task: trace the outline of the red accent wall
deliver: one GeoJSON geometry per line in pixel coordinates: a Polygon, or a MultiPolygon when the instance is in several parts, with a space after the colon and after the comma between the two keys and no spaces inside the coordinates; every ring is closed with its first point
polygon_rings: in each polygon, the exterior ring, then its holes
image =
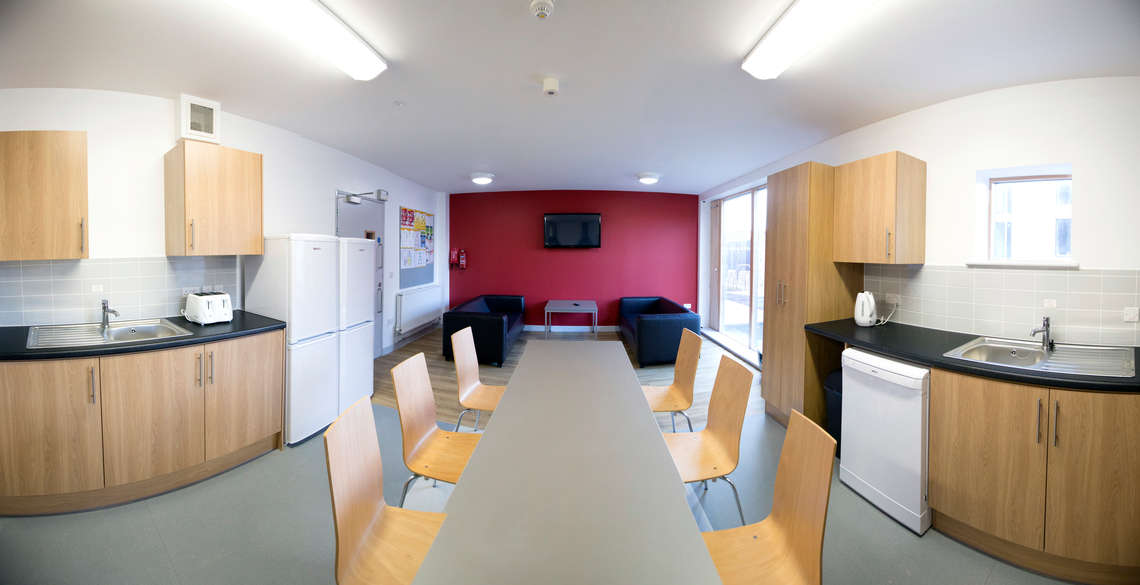
{"type": "MultiPolygon", "coordinates": [[[[450,268],[450,306],[455,306],[481,294],[520,294],[526,296],[525,324],[543,325],[543,306],[550,299],[594,299],[599,305],[599,325],[617,325],[620,296],[665,296],[681,304],[697,302],[698,240],[698,197],[691,195],[640,192],[552,190],[451,194],[449,214],[449,245],[467,250],[468,269],[450,268]],[[594,249],[546,249],[543,245],[543,216],[547,213],[602,213],[601,247],[594,249]]],[[[555,314],[555,325],[589,325],[589,315],[555,314]]],[[[446,258],[447,249],[436,252],[446,258]]]]}

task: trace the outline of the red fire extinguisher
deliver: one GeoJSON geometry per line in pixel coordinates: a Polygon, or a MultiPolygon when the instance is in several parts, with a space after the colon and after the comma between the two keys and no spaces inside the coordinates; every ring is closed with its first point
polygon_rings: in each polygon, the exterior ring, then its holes
{"type": "Polygon", "coordinates": [[[458,262],[460,270],[467,270],[467,257],[465,249],[460,249],[458,253],[458,262]]]}

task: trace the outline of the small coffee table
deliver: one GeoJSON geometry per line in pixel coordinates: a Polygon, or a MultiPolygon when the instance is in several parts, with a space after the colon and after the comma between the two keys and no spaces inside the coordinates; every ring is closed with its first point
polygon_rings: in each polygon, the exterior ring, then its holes
{"type": "Polygon", "coordinates": [[[544,312],[545,320],[545,330],[544,337],[548,338],[552,325],[551,315],[554,313],[588,313],[592,315],[592,327],[595,338],[597,340],[598,326],[598,319],[596,302],[592,300],[551,300],[546,303],[544,312]]]}

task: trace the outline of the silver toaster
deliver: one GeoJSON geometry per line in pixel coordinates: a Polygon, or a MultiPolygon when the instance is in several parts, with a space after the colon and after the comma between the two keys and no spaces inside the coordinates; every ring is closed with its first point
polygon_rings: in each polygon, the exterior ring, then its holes
{"type": "Polygon", "coordinates": [[[231,299],[229,293],[219,292],[200,292],[187,294],[185,308],[182,312],[183,317],[192,322],[204,325],[215,323],[232,321],[233,315],[231,299]]]}

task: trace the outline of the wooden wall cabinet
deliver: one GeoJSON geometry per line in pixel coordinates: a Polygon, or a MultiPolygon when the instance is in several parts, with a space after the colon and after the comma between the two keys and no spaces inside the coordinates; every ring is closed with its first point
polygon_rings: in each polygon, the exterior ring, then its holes
{"type": "Polygon", "coordinates": [[[166,253],[170,256],[263,254],[262,155],[198,141],[182,139],[164,158],[166,253]]]}
{"type": "Polygon", "coordinates": [[[130,483],[173,472],[204,462],[203,417],[203,386],[204,382],[203,345],[164,350],[99,358],[103,388],[103,443],[107,485],[112,486],[130,483]]]}
{"type": "Polygon", "coordinates": [[[1140,454],[1140,394],[1061,390],[1005,382],[933,369],[931,383],[929,454],[929,503],[936,512],[935,527],[939,527],[939,517],[949,517],[954,536],[970,536],[969,544],[1027,567],[1059,577],[1093,583],[1133,583],[1140,577],[1140,454]],[[962,534],[960,525],[966,526],[971,532],[962,534]]]}
{"type": "Polygon", "coordinates": [[[924,264],[925,249],[926,162],[897,151],[893,151],[838,166],[835,171],[835,229],[832,258],[837,262],[892,264],[924,264]]]}
{"type": "Polygon", "coordinates": [[[822,386],[824,377],[839,366],[842,346],[805,333],[804,324],[850,316],[856,294],[863,287],[863,265],[837,264],[831,258],[833,232],[834,168],[813,161],[770,175],[767,187],[768,210],[765,271],[765,304],[761,387],[767,411],[786,425],[792,409],[800,411],[821,425],[825,415],[822,386]]]}
{"type": "Polygon", "coordinates": [[[211,459],[234,451],[280,431],[283,427],[284,351],[284,335],[282,330],[268,333],[208,344],[204,348],[207,369],[205,403],[205,458],[211,459]]]}
{"type": "Polygon", "coordinates": [[[71,359],[46,361],[0,362],[0,496],[35,496],[94,490],[104,487],[100,392],[97,359],[71,359]]]}
{"type": "Polygon", "coordinates": [[[0,261],[70,259],[87,258],[89,253],[87,154],[86,131],[12,131],[0,133],[0,261]]]}

